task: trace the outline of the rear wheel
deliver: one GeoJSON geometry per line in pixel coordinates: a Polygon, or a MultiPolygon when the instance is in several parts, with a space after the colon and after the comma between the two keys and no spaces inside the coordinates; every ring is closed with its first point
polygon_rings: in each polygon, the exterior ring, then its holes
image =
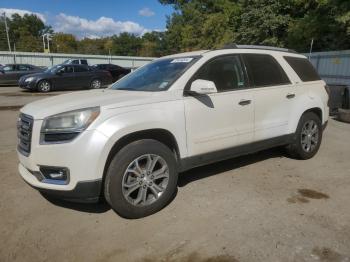
{"type": "Polygon", "coordinates": [[[315,113],[311,112],[307,112],[302,116],[300,120],[292,143],[288,145],[287,149],[291,156],[300,159],[307,159],[311,158],[318,152],[322,139],[322,125],[321,120],[315,113]]]}
{"type": "Polygon", "coordinates": [[[101,88],[102,85],[101,80],[97,79],[96,79],[92,80],[92,81],[90,85],[90,88],[93,89],[97,89],[101,88]]]}
{"type": "Polygon", "coordinates": [[[123,217],[130,218],[139,218],[150,215],[160,210],[170,202],[176,191],[178,174],[177,174],[175,157],[172,151],[165,145],[155,140],[145,139],[130,143],[118,152],[113,158],[107,171],[105,182],[105,197],[107,201],[116,212],[123,217]]]}
{"type": "Polygon", "coordinates": [[[37,88],[39,92],[50,92],[51,90],[51,83],[49,81],[45,80],[42,80],[38,83],[37,88]]]}

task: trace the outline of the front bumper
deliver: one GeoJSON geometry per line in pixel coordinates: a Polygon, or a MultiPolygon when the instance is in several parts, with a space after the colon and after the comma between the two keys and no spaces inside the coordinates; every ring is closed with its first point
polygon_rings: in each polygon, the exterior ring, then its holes
{"type": "Polygon", "coordinates": [[[18,83],[19,87],[23,89],[34,90],[36,89],[36,85],[35,81],[27,82],[26,82],[22,79],[20,79],[18,83]]]}
{"type": "Polygon", "coordinates": [[[81,181],[77,183],[73,189],[69,190],[61,190],[41,187],[35,186],[36,182],[32,181],[33,173],[27,169],[20,163],[18,168],[21,175],[25,182],[35,189],[42,193],[46,194],[55,198],[57,198],[77,202],[93,203],[98,201],[100,197],[101,193],[101,189],[102,179],[98,179],[90,181],[81,181]]]}
{"type": "Polygon", "coordinates": [[[83,202],[93,202],[99,198],[103,174],[104,166],[103,160],[101,156],[108,138],[97,130],[87,130],[83,132],[71,142],[58,144],[40,144],[40,134],[41,120],[37,120],[34,124],[32,134],[31,151],[27,156],[18,151],[19,164],[18,168],[21,176],[28,184],[40,191],[60,198],[83,202]],[[69,182],[60,184],[41,179],[36,174],[40,173],[41,166],[54,167],[63,167],[69,169],[69,182]]]}

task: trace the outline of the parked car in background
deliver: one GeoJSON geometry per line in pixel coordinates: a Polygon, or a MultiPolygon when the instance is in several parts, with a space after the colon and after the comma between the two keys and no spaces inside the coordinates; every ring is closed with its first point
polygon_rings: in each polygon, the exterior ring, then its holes
{"type": "Polygon", "coordinates": [[[40,73],[23,76],[19,81],[19,86],[24,89],[33,90],[31,91],[48,92],[54,90],[64,90],[79,89],[86,88],[97,89],[112,83],[112,78],[111,74],[107,71],[91,69],[91,68],[85,65],[64,65],[60,64],[52,67],[44,72],[40,73]]]}
{"type": "Polygon", "coordinates": [[[0,67],[0,84],[4,85],[5,84],[12,85],[16,85],[21,77],[25,75],[41,72],[45,71],[48,68],[44,68],[28,64],[7,64],[5,65],[0,67]]]}
{"type": "Polygon", "coordinates": [[[106,70],[110,72],[113,78],[113,80],[114,82],[118,80],[131,72],[131,69],[128,69],[117,65],[111,64],[96,64],[91,67],[96,68],[102,70],[106,70]]]}
{"type": "Polygon", "coordinates": [[[75,64],[80,65],[78,64],[83,65],[88,65],[88,63],[86,59],[67,59],[69,60],[65,60],[62,64],[75,64]]]}

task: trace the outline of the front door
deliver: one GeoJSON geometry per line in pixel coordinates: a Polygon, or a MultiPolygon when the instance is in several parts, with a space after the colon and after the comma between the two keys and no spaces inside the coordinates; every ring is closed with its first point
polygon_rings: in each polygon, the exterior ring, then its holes
{"type": "Polygon", "coordinates": [[[206,95],[194,96],[186,96],[184,99],[188,150],[189,156],[193,156],[221,150],[252,142],[253,138],[254,124],[254,104],[252,92],[248,87],[247,78],[243,69],[242,62],[239,55],[228,55],[215,58],[206,63],[195,75],[191,80],[201,79],[213,81],[217,87],[218,93],[206,95]]]}
{"type": "Polygon", "coordinates": [[[75,88],[77,84],[77,82],[75,76],[74,70],[72,65],[65,65],[59,70],[59,74],[57,74],[54,80],[54,82],[55,88],[60,89],[65,89],[69,90],[75,88]]]}

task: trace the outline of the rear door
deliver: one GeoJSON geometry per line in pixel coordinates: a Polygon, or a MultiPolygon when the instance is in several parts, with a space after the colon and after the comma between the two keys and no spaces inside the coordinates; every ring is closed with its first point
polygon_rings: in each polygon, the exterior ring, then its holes
{"type": "Polygon", "coordinates": [[[12,64],[10,64],[3,67],[2,66],[2,71],[0,74],[0,83],[3,84],[17,84],[18,77],[18,73],[17,66],[12,64]]]}
{"type": "Polygon", "coordinates": [[[92,74],[88,67],[88,66],[81,65],[78,65],[74,66],[75,77],[76,85],[78,87],[87,87],[89,86],[92,79],[92,74]]]}
{"type": "Polygon", "coordinates": [[[267,54],[258,54],[252,53],[250,54],[244,54],[243,56],[249,76],[251,80],[254,100],[255,104],[255,112],[254,117],[255,121],[254,128],[254,141],[259,141],[282,136],[288,134],[288,126],[290,119],[290,114],[295,96],[295,87],[292,83],[283,69],[274,56],[267,54]]]}
{"type": "Polygon", "coordinates": [[[18,73],[19,77],[23,76],[24,75],[31,74],[36,72],[32,66],[25,64],[20,64],[16,66],[18,67],[18,73]]]}
{"type": "Polygon", "coordinates": [[[218,89],[218,93],[198,96],[185,96],[184,100],[185,108],[186,127],[188,148],[190,156],[198,155],[230,148],[240,145],[252,142],[253,137],[254,113],[254,104],[252,92],[248,87],[247,77],[244,70],[242,61],[239,55],[225,55],[213,59],[203,65],[190,81],[189,86],[195,79],[200,79],[213,81],[218,89]]]}

